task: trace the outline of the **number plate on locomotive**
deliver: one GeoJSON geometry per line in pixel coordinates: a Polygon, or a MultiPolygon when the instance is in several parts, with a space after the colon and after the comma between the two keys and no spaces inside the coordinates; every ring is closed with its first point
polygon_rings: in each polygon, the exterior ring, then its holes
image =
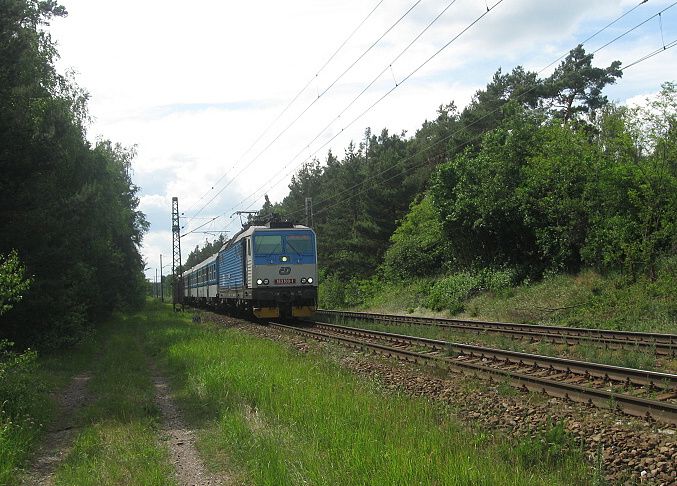
{"type": "Polygon", "coordinates": [[[276,284],[292,284],[296,283],[296,279],[294,278],[287,278],[283,279],[275,279],[274,282],[276,284]]]}

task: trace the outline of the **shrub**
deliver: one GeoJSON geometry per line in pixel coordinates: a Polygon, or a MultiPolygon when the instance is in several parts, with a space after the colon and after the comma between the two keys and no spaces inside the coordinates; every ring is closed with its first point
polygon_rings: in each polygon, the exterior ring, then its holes
{"type": "Polygon", "coordinates": [[[425,305],[435,311],[447,310],[454,314],[464,311],[464,301],[483,291],[499,292],[512,287],[517,283],[517,271],[510,269],[494,269],[486,268],[476,272],[461,272],[443,278],[437,281],[431,289],[425,305]]]}

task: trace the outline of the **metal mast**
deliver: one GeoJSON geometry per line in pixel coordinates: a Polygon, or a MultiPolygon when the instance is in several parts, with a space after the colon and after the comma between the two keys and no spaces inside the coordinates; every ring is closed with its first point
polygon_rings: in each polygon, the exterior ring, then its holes
{"type": "Polygon", "coordinates": [[[312,201],[312,197],[307,197],[306,196],[305,201],[306,226],[311,227],[313,226],[313,214],[312,201]]]}
{"type": "Polygon", "coordinates": [[[172,271],[173,277],[172,281],[173,293],[173,308],[176,312],[176,304],[183,304],[183,284],[181,268],[180,228],[179,212],[178,205],[178,197],[172,197],[172,212],[173,256],[172,271]]]}

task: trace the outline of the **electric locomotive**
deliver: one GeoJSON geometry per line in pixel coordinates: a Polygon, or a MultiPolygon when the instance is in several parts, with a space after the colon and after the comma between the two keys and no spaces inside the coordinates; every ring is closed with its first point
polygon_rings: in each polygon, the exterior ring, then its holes
{"type": "Polygon", "coordinates": [[[184,272],[184,295],[190,303],[214,305],[229,311],[250,314],[260,318],[295,317],[307,317],[314,313],[317,303],[317,259],[316,236],[312,228],[287,222],[272,221],[264,226],[253,225],[244,229],[225,244],[217,254],[184,272]]]}

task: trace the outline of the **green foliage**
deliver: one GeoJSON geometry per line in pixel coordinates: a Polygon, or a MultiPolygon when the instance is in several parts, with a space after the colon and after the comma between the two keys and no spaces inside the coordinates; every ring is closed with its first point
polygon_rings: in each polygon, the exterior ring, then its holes
{"type": "Polygon", "coordinates": [[[85,333],[92,322],[108,314],[116,306],[142,304],[145,283],[142,275],[143,263],[138,250],[142,236],[148,226],[143,214],[138,211],[137,187],[131,181],[130,170],[135,151],[100,140],[92,147],[85,137],[87,95],[69,78],[56,74],[53,63],[58,52],[44,28],[52,17],[65,15],[65,10],[54,1],[13,0],[0,3],[0,164],[3,168],[3,176],[0,180],[0,255],[16,250],[33,282],[28,291],[22,291],[23,300],[3,315],[1,334],[23,342],[53,347],[72,342],[85,333]]]}
{"type": "Polygon", "coordinates": [[[26,457],[39,432],[40,426],[36,421],[44,417],[44,408],[41,404],[43,398],[40,384],[36,377],[36,352],[29,350],[20,353],[13,350],[13,344],[5,340],[0,340],[0,484],[12,484],[16,469],[26,457]]]}
{"type": "Polygon", "coordinates": [[[568,128],[555,125],[539,129],[541,143],[535,147],[532,154],[521,169],[520,180],[515,190],[515,196],[525,230],[533,235],[534,249],[543,267],[562,271],[579,269],[580,264],[580,249],[584,243],[589,229],[588,220],[588,205],[590,184],[596,179],[600,155],[594,146],[589,144],[583,133],[573,131],[568,128]]]}
{"type": "Polygon", "coordinates": [[[534,147],[540,146],[542,115],[524,112],[521,108],[514,106],[515,112],[501,127],[484,136],[481,149],[476,155],[468,151],[440,167],[434,178],[431,190],[432,201],[441,218],[445,237],[448,241],[452,260],[457,268],[467,268],[474,265],[533,264],[538,258],[534,245],[534,236],[523,220],[520,203],[516,196],[526,158],[533,153],[534,147]]]}
{"type": "Polygon", "coordinates": [[[383,266],[384,274],[389,278],[408,278],[441,273],[450,252],[443,234],[441,223],[429,196],[426,196],[421,200],[412,204],[410,211],[400,223],[391,238],[392,244],[385,253],[383,266]]]}
{"type": "Polygon", "coordinates": [[[330,275],[326,276],[320,275],[318,291],[318,303],[321,308],[333,309],[337,309],[346,307],[345,300],[345,283],[336,275],[330,275]]]}
{"type": "Polygon", "coordinates": [[[379,290],[383,286],[379,278],[375,276],[365,279],[354,278],[349,280],[345,280],[338,275],[330,275],[320,279],[320,285],[318,291],[318,298],[320,307],[332,309],[358,307],[369,301],[379,290]]]}
{"type": "Polygon", "coordinates": [[[440,279],[435,282],[430,290],[425,306],[436,311],[446,310],[453,314],[461,312],[465,309],[465,301],[477,294],[484,291],[500,292],[516,284],[516,272],[509,270],[494,270],[486,268],[478,272],[464,272],[456,273],[440,279]]]}
{"type": "Polygon", "coordinates": [[[677,248],[677,167],[671,154],[677,152],[677,130],[672,129],[677,111],[677,98],[674,86],[667,84],[657,99],[648,103],[647,108],[631,110],[607,109],[599,112],[596,125],[577,128],[548,122],[535,113],[517,109],[500,127],[485,135],[477,153],[467,151],[438,169],[431,191],[432,201],[440,216],[452,261],[458,270],[475,265],[510,265],[523,267],[538,277],[544,271],[578,271],[583,263],[605,270],[623,269],[632,276],[642,272],[655,276],[655,264],[662,255],[674,253],[677,248]],[[635,148],[643,145],[648,152],[643,155],[635,148]]]}
{"type": "Polygon", "coordinates": [[[605,160],[594,182],[591,192],[590,218],[594,223],[582,252],[584,262],[605,270],[622,268],[634,276],[640,270],[655,276],[657,263],[661,256],[673,254],[677,251],[677,92],[674,83],[665,83],[658,96],[647,100],[646,107],[606,114],[604,127],[610,123],[622,124],[626,131],[615,136],[627,145],[626,138],[630,138],[637,150],[635,154],[625,149],[626,156],[616,161],[605,160]]]}
{"type": "Polygon", "coordinates": [[[616,61],[606,68],[592,67],[593,54],[587,54],[581,45],[577,45],[560,64],[552,75],[544,81],[544,93],[546,98],[550,98],[550,103],[556,111],[556,116],[566,123],[573,119],[577,113],[589,113],[607,104],[607,97],[602,95],[603,88],[609,84],[614,84],[616,80],[622,76],[621,63],[616,61]]]}
{"type": "Polygon", "coordinates": [[[0,316],[12,308],[14,303],[18,302],[22,299],[23,293],[27,291],[31,283],[31,279],[26,277],[25,270],[20,261],[16,252],[14,251],[5,257],[0,254],[0,316]]]}
{"type": "Polygon", "coordinates": [[[34,381],[36,366],[37,353],[30,349],[23,352],[17,352],[13,350],[13,343],[6,340],[0,340],[0,408],[5,414],[15,418],[33,414],[34,410],[34,399],[40,388],[34,381]]]}

